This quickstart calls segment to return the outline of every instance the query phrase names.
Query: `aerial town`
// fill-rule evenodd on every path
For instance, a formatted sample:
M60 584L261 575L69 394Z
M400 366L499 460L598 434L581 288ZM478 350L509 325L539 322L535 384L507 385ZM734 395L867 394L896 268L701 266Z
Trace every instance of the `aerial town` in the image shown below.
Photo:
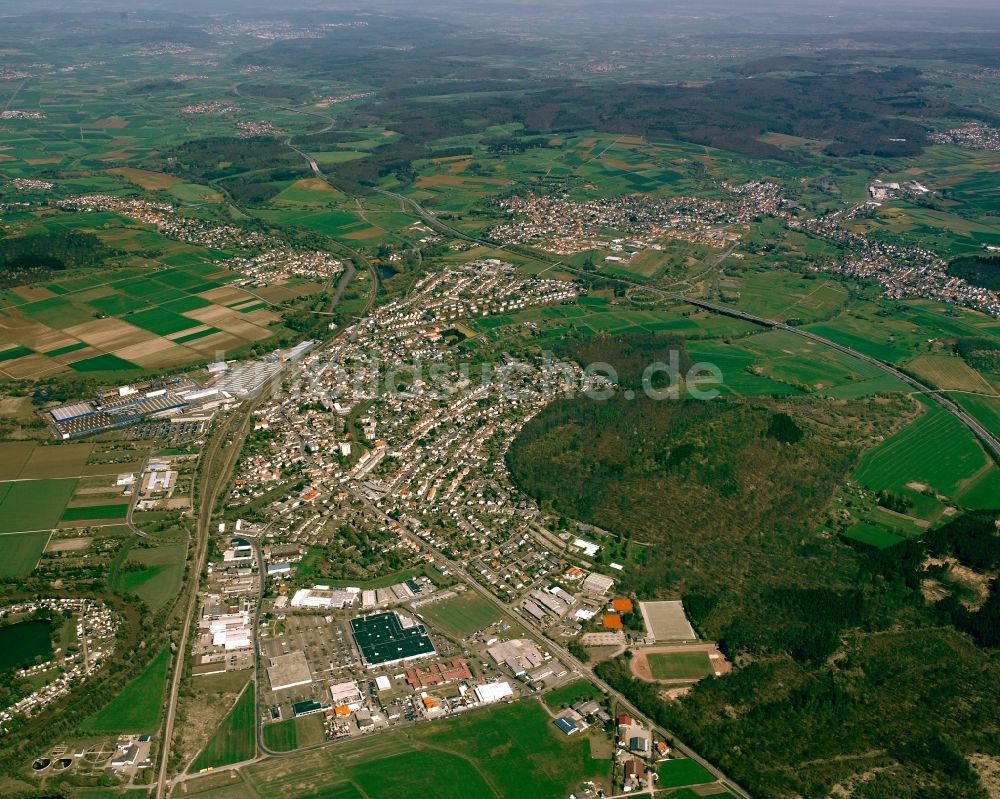
M634 3L285 0L282 4L208 0L4 0L0 18L0 736L0 799L938 799L997 799L1000 770L1000 142L997 2L682 0Z

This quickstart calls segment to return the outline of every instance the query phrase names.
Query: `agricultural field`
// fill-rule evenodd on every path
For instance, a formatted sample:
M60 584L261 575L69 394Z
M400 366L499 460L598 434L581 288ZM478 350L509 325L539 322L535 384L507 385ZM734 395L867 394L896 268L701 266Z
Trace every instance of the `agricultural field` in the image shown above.
M695 761L688 759L667 760L658 765L657 772L660 778L658 784L661 788L703 784L715 781L712 775L703 767Z
M0 535L0 547L4 556L0 562L0 577L4 578L13 577L24 577L31 573L46 546L50 532L35 532L33 533L7 533Z
M477 593L469 591L456 597L421 606L418 611L432 626L457 639L463 639L499 620L500 616L493 604L480 597Z
M119 571L118 582L118 590L138 596L154 613L176 597L183 580L187 548L184 543L162 543L152 548L146 549L133 548L129 553L127 567Z
M114 475L138 465L142 450L82 442L43 444L33 441L0 442L0 544L7 556L0 567L0 577L24 577L32 572L44 552L69 556L85 552L90 539L60 538L47 548L52 531L72 535L73 528L100 527L109 536L124 520L128 505L121 497L121 489L114 485Z
M0 296L0 328L15 347L0 353L0 378L37 378L70 373L101 376L119 372L135 378L147 372L213 359L218 351L237 352L256 342L273 338L282 318L255 293L230 285L241 276L209 261L184 256L178 266L169 266L170 257L158 264L53 279L44 285L44 297L25 298L12 292Z
M611 762L592 759L585 735L568 739L553 728L550 718L537 702L524 701L394 733L249 767L246 772L251 788L262 799L299 799L304 796L353 796L359 794L392 799L424 794L447 799L466 799L471 796L518 799L523 796L562 798L586 779L607 780Z
M255 732L256 716L255 693L253 683L249 683L205 747L192 764L189 770L194 771L251 760L256 754L256 739Z
M706 341L691 341L685 346L691 361L713 364L720 369L723 379L722 392L739 396L792 396L812 393L844 399L848 399L905 390L905 384L874 366L858 361L824 346L783 331L768 331L726 342Z
M97 713L82 723L82 728L87 732L108 734L154 732L160 723L167 672L171 658L170 647L164 647L141 674L125 685L119 694Z
M852 478L870 490L890 491L905 497L913 504L912 515L922 518L936 519L943 510L942 500L972 508L981 507L990 501L975 489L981 481L989 481L989 485L996 485L996 467L967 429L943 408L930 401L922 401L923 410L919 417L864 455L852 474Z
M800 274L778 269L764 271L750 270L728 278L722 291L723 300L743 311L767 318L787 322L795 320L808 322L830 318L839 313L849 300L849 294L844 285L805 273Z
M61 518L65 507L75 491L77 483L76 479L52 479L48 480L24 480L0 483L0 533L32 532L47 531L56 527Z
M996 394L993 388L981 374L970 366L961 357L942 355L921 355L906 363L907 369L921 379L942 390L951 391L973 392L983 394L991 394L1000 400L1000 394Z

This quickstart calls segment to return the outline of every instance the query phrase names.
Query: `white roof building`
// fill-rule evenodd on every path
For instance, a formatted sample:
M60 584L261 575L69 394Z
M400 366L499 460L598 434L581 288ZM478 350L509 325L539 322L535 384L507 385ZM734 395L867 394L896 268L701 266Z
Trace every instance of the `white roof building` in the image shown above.
M506 682L495 682L474 687L474 691L477 701L484 704L494 703L513 696L513 691L510 685Z

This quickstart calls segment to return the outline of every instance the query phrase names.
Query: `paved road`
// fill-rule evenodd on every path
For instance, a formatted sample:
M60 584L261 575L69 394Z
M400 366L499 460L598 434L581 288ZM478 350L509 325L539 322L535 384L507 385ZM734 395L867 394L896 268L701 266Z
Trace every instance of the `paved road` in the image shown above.
M665 291L643 287L667 297L717 313L746 321L773 329L783 330L824 345L864 362L875 366L905 383L921 393L926 394L957 418L980 439L983 444L993 453L994 457L1000 458L1000 439L948 397L946 393L928 386L890 364L840 344L832 340L795 326L747 313L724 305ZM634 285L642 285L625 280L624 282Z
M548 649L566 665L595 684L633 717L639 720L669 742L675 750L703 766L721 783L734 793L745 799L750 799L750 795L720 770L678 739L675 734L657 724L638 709L621 693L596 675L591 668L578 659L566 649L546 636L542 629L524 615L516 612L514 607L500 600L464 569L463 565L452 560L422 537L404 528L404 535L419 546L432 553L443 562L447 564L449 569L473 590L532 633ZM394 521L360 493L351 491L388 524Z
M222 419L203 456L199 480L198 515L196 525L195 555L192 562L186 609L182 620L181 633L173 659L174 664L165 716L160 739L159 768L155 795L157 799L164 799L168 785L167 775L180 687L185 669L189 635L196 613L201 576L211 532L213 509L233 470L242 447L242 441L249 428L256 402L245 403L229 416ZM218 464L221 468L216 475L215 470L220 454L222 459Z

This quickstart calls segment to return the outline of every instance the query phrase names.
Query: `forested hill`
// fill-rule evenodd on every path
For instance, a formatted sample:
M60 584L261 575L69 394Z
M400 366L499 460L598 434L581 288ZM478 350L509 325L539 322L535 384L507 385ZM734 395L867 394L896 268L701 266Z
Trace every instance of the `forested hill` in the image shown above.
M659 686L634 679L624 658L600 663L598 673L760 797L851 795L857 799L986 797L968 758L994 751L1000 726L995 697L1000 684L1000 667L988 652L1000 639L1000 592L995 581L984 605L974 612L951 596L932 605L921 594L929 556L951 558L994 575L999 564L995 512L963 517L926 535L926 541L910 540L883 551L840 541L822 530L824 511L864 442L879 433L899 409L886 401L761 400L681 402L628 401L619 395L603 403L581 398L553 403L527 425L508 452L507 463L516 482L538 500L566 516L591 523L631 540L633 558L620 579L641 597L682 597L699 633L715 639L739 668L723 679L702 681L682 702L664 701Z
M506 456L512 476L522 489L567 517L587 521L646 546L647 560L627 575L632 586L648 595L666 592L711 597L712 611L699 619L707 635L724 636L729 623L760 606L749 598L772 586L824 585L845 587L854 569L852 551L814 533L818 518L857 456L856 444L844 441L836 431L850 427L863 436L884 421L883 413L867 403L781 402L773 400L654 401L642 396L630 402L619 395L604 403L582 398L554 403L528 423Z

